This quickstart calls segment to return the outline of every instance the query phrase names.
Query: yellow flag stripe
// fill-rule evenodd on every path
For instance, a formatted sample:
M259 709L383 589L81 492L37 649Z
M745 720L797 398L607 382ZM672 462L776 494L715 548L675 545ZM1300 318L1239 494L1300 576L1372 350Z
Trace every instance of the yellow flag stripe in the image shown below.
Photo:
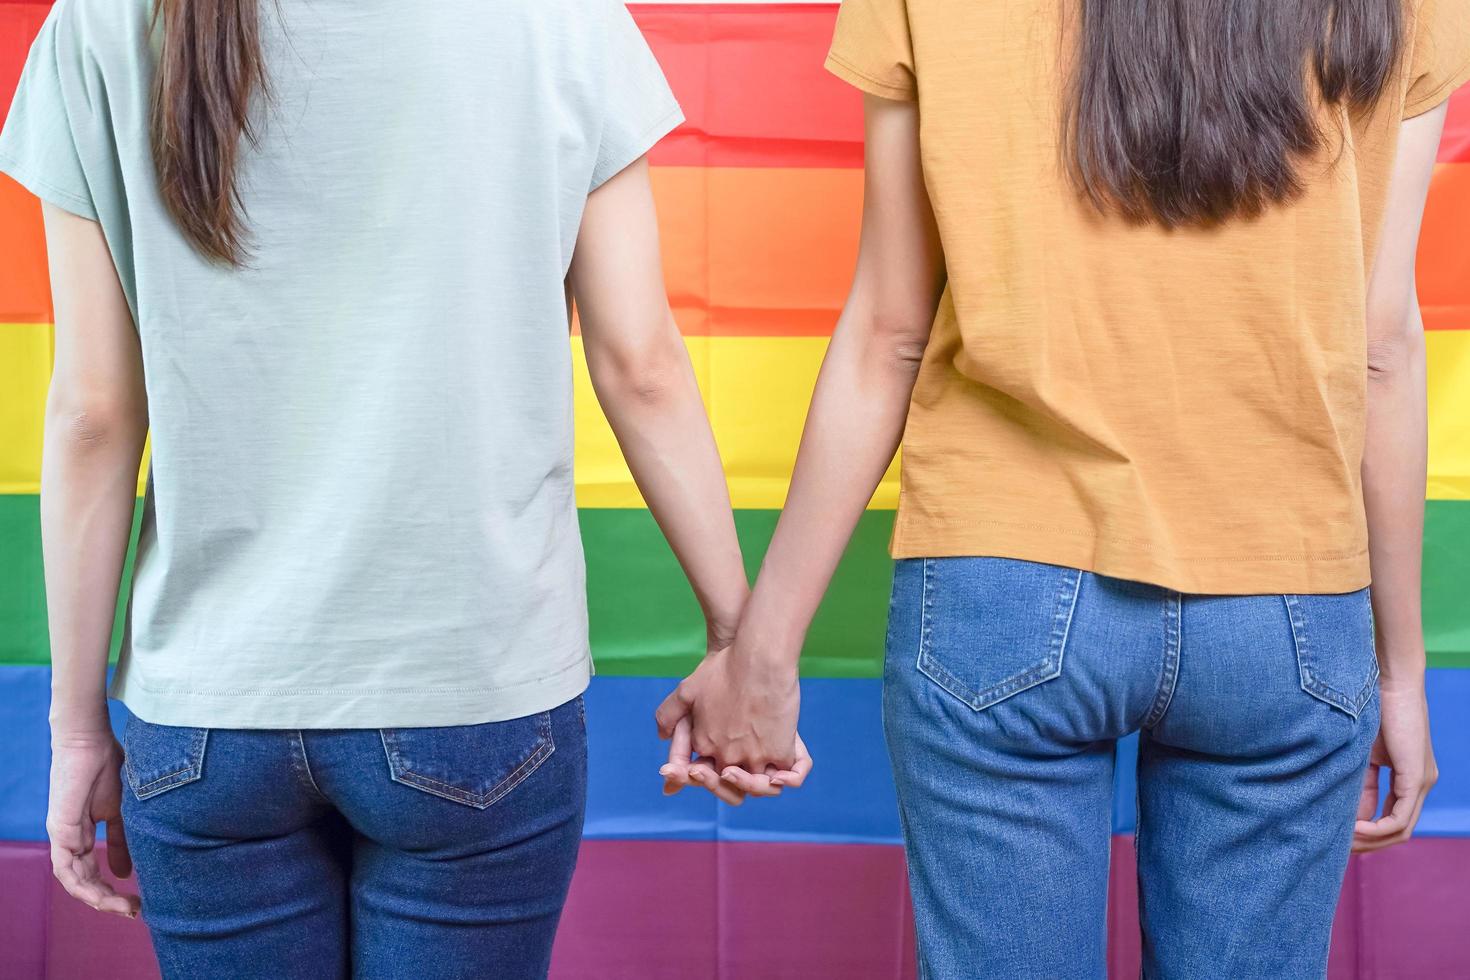
M783 505L806 411L828 340L822 337L685 337L724 462L734 506L747 509L774 509ZM578 505L586 507L640 507L644 505L592 392L580 338L573 338L576 373L576 464ZM897 502L897 465L891 467L870 506L891 509Z
M1428 372L1429 428L1429 470L1427 498L1443 500L1470 500L1470 330L1435 330L1426 332Z
M822 337L705 337L685 338L724 460L735 507L750 509L779 508L784 499L809 399L828 340ZM52 355L51 327L43 324L0 324L0 493L36 493L39 488L42 422ZM1425 334L1429 352L1430 456L1429 499L1470 500L1470 331L1431 331ZM578 504L585 507L636 508L644 506L610 430L593 396L580 337L573 337L572 351L576 368L576 455ZM892 508L897 498L896 467L891 468L870 506Z
M34 493L38 490L45 401L53 358L53 334L50 326L43 324L0 324L0 493Z

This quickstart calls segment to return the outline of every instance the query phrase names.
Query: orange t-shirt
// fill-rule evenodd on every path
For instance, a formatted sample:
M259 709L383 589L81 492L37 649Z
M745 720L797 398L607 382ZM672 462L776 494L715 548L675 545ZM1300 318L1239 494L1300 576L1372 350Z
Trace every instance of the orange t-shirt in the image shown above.
M1336 119L1344 141L1303 166L1305 194L1254 219L1171 231L1100 214L1077 192L1064 171L1059 147L1068 45L1063 28L1064 0L843 0L827 67L865 92L919 103L924 176L939 228L948 277L914 393L902 447L901 492L892 545L894 557L1003 556L1074 567L1194 593L1345 593L1369 584L1360 466L1365 424L1366 360L1365 294L1401 119L1438 106L1470 73L1470 0L1406 0L1406 66L1370 117Z

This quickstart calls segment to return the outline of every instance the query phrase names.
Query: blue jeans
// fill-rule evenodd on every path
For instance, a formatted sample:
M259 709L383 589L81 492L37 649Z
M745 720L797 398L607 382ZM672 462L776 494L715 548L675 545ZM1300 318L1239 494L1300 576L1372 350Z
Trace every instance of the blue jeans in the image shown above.
M885 731L898 787L923 978L1104 978L1115 740L1140 730L1137 848L1144 977L1184 980L1207 977L1304 978L1325 976L1330 933L1367 759L1377 728L1377 670L1368 590L1342 595L1197 596L1054 566L996 558L907 559L896 563L883 692Z
M586 723L580 697L552 711L515 720L463 727L372 730L231 730L167 727L130 719L125 734L124 826L139 878L143 910L165 978L285 978L383 980L485 977L540 978L547 974L553 938L576 861L586 800Z

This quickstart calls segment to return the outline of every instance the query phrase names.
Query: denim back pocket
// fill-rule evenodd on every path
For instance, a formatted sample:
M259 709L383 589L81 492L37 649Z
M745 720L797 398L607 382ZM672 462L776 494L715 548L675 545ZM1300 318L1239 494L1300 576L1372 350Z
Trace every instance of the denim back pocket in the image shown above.
M1065 646L1082 574L1079 570L1004 558L934 558L924 560L918 669L945 690L978 712L1061 674Z
M1283 597L1288 611L1297 656L1301 687L1307 693L1357 718L1376 691L1379 672L1374 639L1374 627L1369 589L1342 594L1287 595Z
M436 796L482 810L499 801L534 772L555 751L550 711L517 719L465 726L386 729L380 731L392 780Z
M124 733L124 771L131 790L140 801L200 779L203 774L204 759L208 738L208 729L160 725L147 722L135 716L129 716Z

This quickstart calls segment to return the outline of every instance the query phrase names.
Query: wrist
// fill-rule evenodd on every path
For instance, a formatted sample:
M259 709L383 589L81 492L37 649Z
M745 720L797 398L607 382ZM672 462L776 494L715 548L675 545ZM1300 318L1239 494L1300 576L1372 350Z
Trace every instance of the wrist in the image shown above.
M61 728L52 726L50 742L53 752L68 749L93 750L111 746L116 742L116 738L110 727L94 728L71 727Z
M804 638L799 632L748 618L740 624L739 638L731 653L750 666L768 673L788 672L794 677L797 673Z
M792 609L789 597L774 592L766 579L762 579L762 585L753 590L740 624L741 639L752 641L749 648L754 652L773 658L797 660L805 643L806 632L810 625L810 615L803 617L801 613Z
M87 740L104 735L110 739L112 730L105 700L98 702L70 703L52 703L48 718L53 743L63 741Z
M1381 659L1380 664L1379 681L1380 687L1392 689L1424 689L1426 685L1426 666L1421 662L1394 663Z
M1375 643L1382 683L1396 685L1424 684L1427 667L1427 659L1422 631L1397 630L1390 633L1380 630Z
M705 575L692 575L690 579L706 623L708 634L712 640L719 637L732 639L751 594L751 589L739 551L735 550L733 554L721 556L715 571Z
M722 650L731 646L734 642L741 623L741 619L749 593L748 589L738 593L733 593L723 601L703 603L703 608L706 626L707 642L710 650Z

